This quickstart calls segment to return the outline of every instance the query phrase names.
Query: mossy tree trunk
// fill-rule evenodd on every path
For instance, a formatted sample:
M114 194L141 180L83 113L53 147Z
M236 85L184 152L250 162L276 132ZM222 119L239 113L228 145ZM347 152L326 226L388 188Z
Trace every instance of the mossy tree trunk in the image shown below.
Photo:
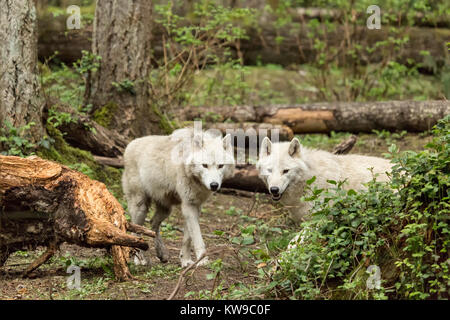
M128 137L137 137L160 131L158 118L152 110L149 104L149 94L147 78L151 69L151 58L152 18L152 1L144 0L129 1L125 0L106 0L97 2L94 25L92 49L93 53L102 57L99 70L92 75L90 101L93 106L93 114L108 114L108 127Z
M0 96L0 121L3 128L4 121L9 121L14 127L20 127L32 122L35 122L31 129L29 140L33 142L39 141L43 135L44 131L41 118L45 102L41 93L40 83L38 78L37 51L37 19L35 1L29 0L0 0L0 8Z

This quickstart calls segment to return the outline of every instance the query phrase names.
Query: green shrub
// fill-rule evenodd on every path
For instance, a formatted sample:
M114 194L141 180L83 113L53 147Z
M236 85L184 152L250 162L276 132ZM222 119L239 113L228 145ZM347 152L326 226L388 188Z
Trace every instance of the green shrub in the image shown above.
M7 119L4 123L4 127L0 128L0 150L2 155L6 155L19 156L23 157L28 154L32 154L32 152L36 147L36 145L30 141L31 137L30 132L31 127L35 125L35 123L31 122L21 127L15 128Z
M390 182L376 182L375 179L367 184L367 190L357 192L353 190L343 190L341 182L330 181L331 188L327 190L314 189L311 196L302 200L313 202L314 206L312 219L302 224L304 238L303 243L285 251L276 259L279 266L272 276L273 286L270 293L284 294L292 298L313 299L345 298L350 299L383 299L387 298L406 299L448 298L450 288L449 269L449 252L450 241L448 221L450 217L450 191L449 187L450 159L450 115L437 124L433 130L435 137L425 151L397 153L395 146L391 148L393 167ZM372 265L379 266L381 273L381 286L374 288L366 285L369 278L367 267Z

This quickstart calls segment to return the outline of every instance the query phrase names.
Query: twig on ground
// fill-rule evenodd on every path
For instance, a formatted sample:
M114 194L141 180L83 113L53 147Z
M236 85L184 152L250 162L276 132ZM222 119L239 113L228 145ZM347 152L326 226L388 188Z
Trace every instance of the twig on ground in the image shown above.
M229 249L229 247L220 247L220 248L213 250L209 250L202 254L195 262L184 269L180 275L177 284L174 289L170 295L167 299L168 300L172 300L178 292L180 288L182 282L186 273L195 267L206 257L223 251L224 250Z

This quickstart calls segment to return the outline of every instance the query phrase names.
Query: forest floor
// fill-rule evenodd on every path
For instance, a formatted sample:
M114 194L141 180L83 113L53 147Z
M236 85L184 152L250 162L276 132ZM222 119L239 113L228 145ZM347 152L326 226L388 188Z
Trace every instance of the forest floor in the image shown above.
M21 273L31 261L43 253L44 248L32 252L22 251L14 253L0 270L0 299L166 299L176 286L181 270L178 257L182 239L183 220L177 207L163 226L162 233L170 253L169 262L163 264L155 257L152 239L150 248L152 256L152 265L147 267L130 264L130 270L137 279L124 282L115 282L112 270L112 261L106 250L82 248L75 245L64 244L57 255L27 278L22 278ZM280 229L289 229L293 233L295 228L284 211L263 194L256 195L252 198L233 196L217 193L212 195L204 206L200 220L201 228L208 249L223 247L221 251L210 257L211 264L199 267L187 275L175 299L201 299L218 298L218 294L226 293L235 284L249 285L262 280L258 269L260 263L255 254L260 248L270 248L272 253L286 246L289 238L280 240ZM356 153L381 156L387 152L390 144L395 143L401 151L408 150L421 150L431 140L431 136L420 134L379 132L375 134L360 134L352 153ZM304 135L299 137L303 144L329 150L350 134L339 133L330 135ZM66 268L73 263L81 268L81 289L68 289ZM247 242L242 238L244 229L249 226L264 227L275 234L270 237L260 237L260 233L255 231L255 237ZM151 216L150 212L146 223L148 226ZM221 290L214 290L218 285Z

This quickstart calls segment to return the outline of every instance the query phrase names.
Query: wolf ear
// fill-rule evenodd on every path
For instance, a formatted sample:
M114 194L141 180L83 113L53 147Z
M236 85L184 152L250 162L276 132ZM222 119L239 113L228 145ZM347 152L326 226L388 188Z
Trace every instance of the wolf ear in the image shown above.
M293 138L291 142L290 143L288 152L290 156L296 158L300 157L301 150L301 146L299 141L297 138Z
M203 138L203 134L201 133L199 134L194 134L193 139L193 145L194 149L200 149L202 146Z
M222 140L223 144L223 148L227 151L231 151L232 150L231 135L232 134L227 134Z
M267 137L265 137L262 142L261 144L260 151L260 158L263 158L268 156L271 154L272 144L269 138Z

